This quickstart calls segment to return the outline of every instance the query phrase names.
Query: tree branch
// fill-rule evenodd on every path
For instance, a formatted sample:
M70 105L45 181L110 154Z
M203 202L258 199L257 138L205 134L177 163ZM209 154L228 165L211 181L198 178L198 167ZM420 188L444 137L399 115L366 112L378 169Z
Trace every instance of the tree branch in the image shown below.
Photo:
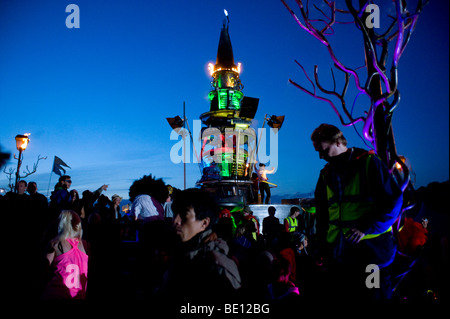
M25 175L24 176L20 176L20 178L25 178L33 174L37 171L38 165L40 160L45 160L48 158L46 157L42 157L39 155L38 154L38 159L36 163L33 164L33 169L31 172L27 164L26 168L26 172L25 170L23 171Z

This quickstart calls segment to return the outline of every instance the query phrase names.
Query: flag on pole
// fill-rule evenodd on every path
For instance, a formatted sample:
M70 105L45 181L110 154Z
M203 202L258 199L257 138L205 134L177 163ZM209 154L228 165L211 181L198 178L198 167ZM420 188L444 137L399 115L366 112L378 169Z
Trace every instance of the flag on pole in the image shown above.
M177 115L176 117L172 118L166 118L168 122L172 129L173 129L178 133L181 127L182 129L184 122L184 120L180 118L181 117Z
M54 173L60 176L62 176L61 170L65 175L66 171L63 167L63 166L65 167L72 168L66 164L63 160L56 156L55 156L52 170Z

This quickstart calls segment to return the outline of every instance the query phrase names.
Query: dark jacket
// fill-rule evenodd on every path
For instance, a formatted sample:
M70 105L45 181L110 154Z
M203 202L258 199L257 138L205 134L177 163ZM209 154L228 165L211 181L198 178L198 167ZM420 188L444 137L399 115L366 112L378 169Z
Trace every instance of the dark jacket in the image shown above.
M187 242L181 244L180 248L174 257L171 265L165 274L162 289L162 294L179 301L182 300L216 301L223 297L227 300L237 295L237 291L241 286L241 280L238 268L235 262L227 256L229 249L227 243L215 235L210 229L199 234Z
M402 198L402 192L399 186L382 161L374 154L358 148L351 148L346 152L334 158L322 170L315 191L315 196L317 207L317 235L320 242L325 245L328 231L332 228L330 220L330 208L337 203L340 207L349 207L345 205L354 202L371 202L371 209L352 221L352 225L347 225L342 220L341 229L355 228L366 234L381 234L393 224L401 212ZM377 251L382 248L384 240L380 238L376 240L369 239L360 241L361 246L368 245L368 250ZM354 187L355 177L359 173L358 196L348 196L348 187ZM386 261L392 257L393 251L380 252L382 256L377 256L380 262ZM344 233L333 245L341 245L345 234ZM346 215L344 208L339 214ZM348 205L352 207L357 207L357 205ZM332 192L333 197L329 198ZM337 225L335 220L333 225ZM375 243L379 241L380 245Z
M57 187L52 193L50 199L49 210L50 208L50 220L54 220L58 218L59 215L62 210L70 209L71 196L68 190L61 187Z

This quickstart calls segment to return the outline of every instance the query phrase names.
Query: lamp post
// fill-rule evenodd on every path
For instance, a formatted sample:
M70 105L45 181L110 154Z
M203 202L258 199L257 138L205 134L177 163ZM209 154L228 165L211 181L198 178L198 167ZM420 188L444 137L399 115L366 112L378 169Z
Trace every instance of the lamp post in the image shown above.
M15 186L14 184L15 193L19 192L18 191L18 188L19 174L22 161L22 153L26 148L29 142L29 136L28 138L29 133L24 135L16 135L15 139L16 141L16 147L19 152L19 154L18 159L17 157L18 163L16 173Z
M172 129L176 131L177 133L182 135L183 141L183 163L184 189L186 189L186 144L185 137L186 139L186 133L190 133L189 134L191 143L192 143L194 151L196 155L198 164L199 164L200 174L202 174L202 169L200 165L200 160L198 157L191 131L185 113L185 103L183 100L183 118L177 115L176 117L172 118L166 118L168 122ZM183 129L182 133L179 133L182 127ZM186 123L188 128L186 132Z

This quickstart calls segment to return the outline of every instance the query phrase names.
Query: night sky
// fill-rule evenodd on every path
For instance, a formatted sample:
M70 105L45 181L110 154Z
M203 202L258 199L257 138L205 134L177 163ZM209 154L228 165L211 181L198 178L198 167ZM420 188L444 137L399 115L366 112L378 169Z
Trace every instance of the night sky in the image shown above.
M171 129L165 117L182 116L183 101L191 128L200 115L209 110L210 76L206 65L215 62L220 31L226 8L230 18L229 30L236 62L242 62L241 80L244 85L243 94L261 99L253 127L261 127L265 115L285 115L286 119L278 136L277 171L269 180L279 185L271 194L282 195L313 192L320 168L326 163L320 160L310 141L310 133L321 123L330 123L340 127L349 141L349 146L367 147L352 127L343 127L330 106L307 95L289 83L289 78L310 89L309 82L293 60L298 60L312 77L314 64L319 66L319 77L324 86L332 87L330 68L332 64L325 47L299 27L280 1L245 1L191 0L187 1L119 0L98 1L90 0L54 0L44 1L0 0L0 144L3 151L17 154L14 138L17 134L31 133L29 146L24 153L24 166L31 167L39 155L48 157L39 163L37 173L25 179L37 181L40 192L47 195L47 189L52 190L58 176L51 173L54 155L60 157L72 168L67 170L73 181L72 187L80 192L109 184L107 196L115 194L128 198L128 189L135 179L151 174L178 188L183 188L183 165L171 163L170 150L178 142L170 139ZM394 113L393 125L398 153L405 156L416 175L414 188L436 181L441 182L449 179L449 15L448 1L433 1L425 7L399 65L399 86L401 101ZM337 25L331 38L336 54L345 63L355 68L365 63L361 35L353 25ZM66 28L67 7L72 2L80 8L80 28ZM187 166L187 187L193 187L200 176L198 164L190 162ZM361 114L368 109L367 99L361 98L354 104L354 115ZM378 1L382 13L390 13L392 1ZM351 107L356 95L355 88L350 87L346 102ZM7 176L1 173L0 187L7 188ZM335 71L338 88L343 82L342 73ZM11 157L7 168L16 166L18 162ZM381 28L391 21L382 15ZM299 14L295 1L287 1L295 11Z

